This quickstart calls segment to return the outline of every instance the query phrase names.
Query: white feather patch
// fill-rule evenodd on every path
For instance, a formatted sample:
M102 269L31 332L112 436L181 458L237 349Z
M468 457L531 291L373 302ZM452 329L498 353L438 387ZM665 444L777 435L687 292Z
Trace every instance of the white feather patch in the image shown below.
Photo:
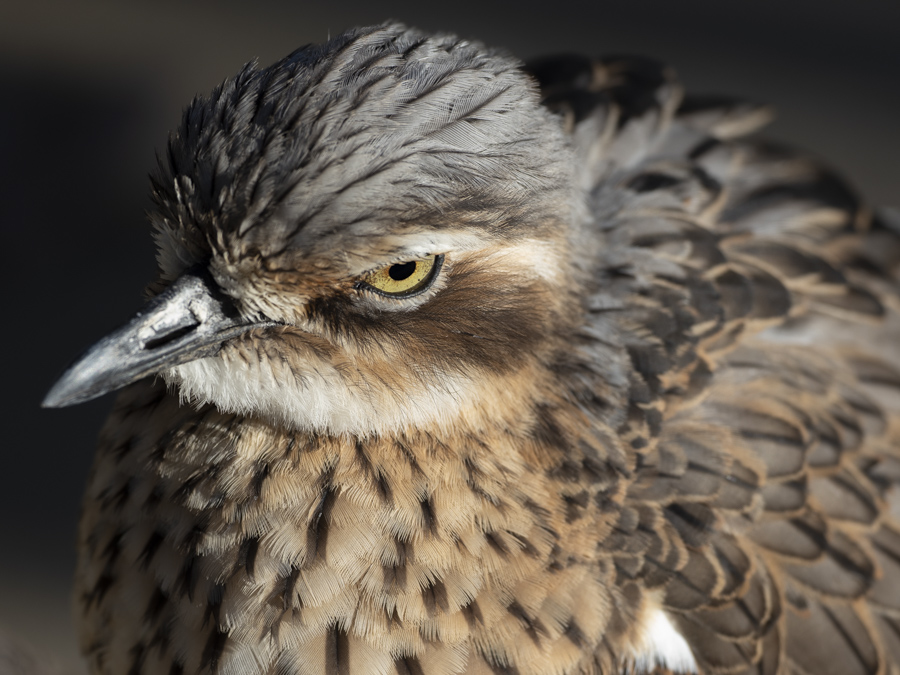
M686 641L677 631L663 610L657 609L651 611L649 618L645 623L640 650L636 650L634 657L637 672L651 671L656 667L666 668L678 673L698 673L697 665L692 652Z
M449 426L457 416L462 402L469 398L469 383L465 378L446 375L441 380L441 387L420 387L413 391L403 391L401 396L391 396L390 388L382 387L364 377L353 378L324 362L312 363L298 373L278 359L245 359L223 350L218 357L199 359L165 371L162 376L171 385L177 385L183 400L199 403L212 403L222 412L256 415L288 428L331 434L344 433L363 436L388 433L404 428L437 425L441 427Z

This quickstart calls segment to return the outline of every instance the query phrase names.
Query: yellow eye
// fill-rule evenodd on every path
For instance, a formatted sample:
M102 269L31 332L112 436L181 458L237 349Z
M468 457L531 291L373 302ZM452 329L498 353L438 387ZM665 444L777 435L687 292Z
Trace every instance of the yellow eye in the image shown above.
M432 285L441 267L444 255L436 255L428 258L398 263L382 268L371 273L364 278L363 285L384 296L405 298L414 296L424 291Z

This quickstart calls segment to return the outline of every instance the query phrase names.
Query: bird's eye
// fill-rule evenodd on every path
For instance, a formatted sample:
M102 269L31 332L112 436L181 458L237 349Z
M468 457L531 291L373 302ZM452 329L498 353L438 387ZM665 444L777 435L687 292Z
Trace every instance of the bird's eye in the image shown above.
M444 255L436 255L427 258L397 263L377 270L371 273L364 278L361 285L382 295L390 297L405 298L411 297L423 292L431 286L437 276L443 262Z

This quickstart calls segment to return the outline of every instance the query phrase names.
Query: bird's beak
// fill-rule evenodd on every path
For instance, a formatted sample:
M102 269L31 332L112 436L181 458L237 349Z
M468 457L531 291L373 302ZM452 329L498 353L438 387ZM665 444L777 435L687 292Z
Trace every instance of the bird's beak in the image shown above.
M42 403L42 407L63 407L87 401L125 386L144 377L192 360L214 355L225 341L247 331L268 324L248 322L240 318L228 298L221 292L205 270L194 268L184 273L162 293L154 298L126 325L100 340L70 366L48 393Z

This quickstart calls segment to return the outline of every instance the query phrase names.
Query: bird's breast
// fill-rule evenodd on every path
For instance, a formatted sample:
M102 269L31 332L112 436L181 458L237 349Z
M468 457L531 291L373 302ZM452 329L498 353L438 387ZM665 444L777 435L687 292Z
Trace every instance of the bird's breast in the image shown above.
M80 534L79 595L84 611L81 639L98 672L169 672L175 662L187 672L304 672L329 672L330 658L361 664L350 672L381 672L393 663L425 664L534 663L520 672L547 672L551 662L577 664L604 633L623 631L622 639L640 644L640 636L609 625L612 616L648 612L644 599L615 591L612 565L596 557L598 531L603 527L585 490L568 476L523 455L521 442L511 432L438 438L427 433L363 439L284 431L255 420L182 405L160 385L140 383L123 393L105 429L86 498Z

